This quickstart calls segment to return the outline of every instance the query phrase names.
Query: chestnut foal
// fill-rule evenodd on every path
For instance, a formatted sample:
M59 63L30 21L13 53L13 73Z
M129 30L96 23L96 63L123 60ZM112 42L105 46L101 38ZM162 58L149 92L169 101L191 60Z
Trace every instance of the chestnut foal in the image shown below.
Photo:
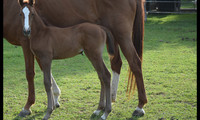
M101 91L99 104L98 109L93 113L98 115L101 110L105 109L104 113L101 117L101 119L106 119L108 115L111 111L111 101L110 78L111 76L104 63L102 57L102 52L104 48L105 43L107 43L107 47L109 55L113 57L114 51L114 42L113 37L110 31L105 28L101 26L89 23L84 23L76 25L71 27L65 28L60 28L51 26L46 26L38 15L35 10L33 1L31 0L27 3L24 3L23 0L18 0L21 7L20 14L22 17L23 31L24 35L29 37L30 43L30 47L33 53L38 60L41 67L43 71L44 77L44 84L48 99L48 103L47 112L43 119L48 119L56 106L54 101L54 97L52 89L51 70L51 63L53 59L62 59L72 57L79 54L84 51L86 55L94 67L98 74L101 84Z

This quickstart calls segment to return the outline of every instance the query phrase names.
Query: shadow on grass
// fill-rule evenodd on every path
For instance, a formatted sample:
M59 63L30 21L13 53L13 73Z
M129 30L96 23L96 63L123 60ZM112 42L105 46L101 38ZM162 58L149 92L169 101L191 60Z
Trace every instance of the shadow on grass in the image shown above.
M25 117L21 117L17 115L19 114L15 114L16 117L13 119L11 120L35 120L37 116L37 119L39 115L40 116L43 118L46 112L46 109L45 109L41 111L37 111L36 113L32 113L31 115Z
M161 48L159 47L163 47L163 44L167 45L170 47L184 46L193 47L195 44L197 34L196 31L197 31L196 24L196 14L186 15L188 14L184 15L166 14L168 15L149 15L145 24L145 29L144 44L145 44L144 48L145 50L143 51L152 50L156 50Z
M139 119L143 117L144 116L139 117L133 116L131 118L125 119L128 120L141 120Z
M99 115L98 116L94 114L91 115L90 120L101 120L101 116L103 115L104 111L101 111ZM141 120L139 119L143 117L144 116L136 117L138 116L133 116L130 118L125 119L128 120Z

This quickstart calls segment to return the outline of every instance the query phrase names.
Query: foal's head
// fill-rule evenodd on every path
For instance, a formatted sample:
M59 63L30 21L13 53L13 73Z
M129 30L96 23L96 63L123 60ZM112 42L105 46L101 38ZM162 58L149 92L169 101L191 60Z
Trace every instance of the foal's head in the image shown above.
M18 0L19 3L21 7L20 11L20 15L22 20L23 30L24 35L26 36L30 36L31 30L31 25L32 19L35 13L34 8L33 10L33 6L35 2L35 0L31 0L24 2L24 0Z

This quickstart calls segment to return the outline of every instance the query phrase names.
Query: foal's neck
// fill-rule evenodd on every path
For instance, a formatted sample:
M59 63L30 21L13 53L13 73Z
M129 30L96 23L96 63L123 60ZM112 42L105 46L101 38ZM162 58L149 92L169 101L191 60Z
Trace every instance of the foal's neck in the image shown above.
M41 33L45 31L46 27L46 26L40 17L35 10L35 15L34 15L32 20L32 24L31 28L32 26L31 31L31 36L33 37L37 37L39 33Z

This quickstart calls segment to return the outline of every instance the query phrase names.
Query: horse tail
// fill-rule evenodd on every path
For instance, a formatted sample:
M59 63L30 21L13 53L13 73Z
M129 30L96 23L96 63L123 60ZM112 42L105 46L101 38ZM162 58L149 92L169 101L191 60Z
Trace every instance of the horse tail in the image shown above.
M136 13L134 22L133 27L132 39L134 46L141 61L141 66L142 68L143 47L144 31L144 3L143 5L144 0L136 0L137 4L136 9ZM128 78L128 82L127 89L126 93L128 94L128 98L130 98L131 93L131 91L133 96L136 87L136 83L135 76L131 70L129 66L128 75L129 73Z
M102 26L101 27L106 33L106 38L107 50L109 54L111 60L114 56L115 49L114 42L114 38L111 32L111 31L106 28Z

